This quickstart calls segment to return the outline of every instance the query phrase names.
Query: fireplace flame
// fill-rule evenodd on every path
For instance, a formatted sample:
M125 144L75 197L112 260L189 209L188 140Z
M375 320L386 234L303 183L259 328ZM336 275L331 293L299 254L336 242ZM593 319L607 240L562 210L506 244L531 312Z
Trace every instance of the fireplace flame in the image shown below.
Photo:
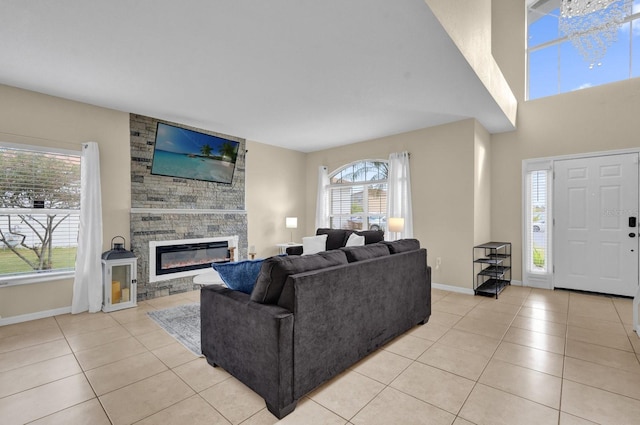
M187 267L191 266L198 265L210 264L214 262L229 262L231 258L225 257L227 258L218 258L197 260L197 259L192 260L188 261L170 261L162 262L161 267L162 270L167 270L176 268Z

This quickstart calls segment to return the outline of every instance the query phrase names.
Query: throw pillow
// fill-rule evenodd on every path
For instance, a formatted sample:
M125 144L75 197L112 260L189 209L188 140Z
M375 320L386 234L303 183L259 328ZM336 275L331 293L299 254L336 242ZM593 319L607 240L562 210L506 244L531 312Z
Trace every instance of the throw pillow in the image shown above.
M376 244L372 244L356 247L344 247L340 249L346 254L349 263L385 256L389 256L390 252L386 245L378 243Z
M395 254L410 251L416 250L420 249L420 242L416 239L403 239L395 241L383 241L384 244L387 245L389 250L391 254Z
M213 263L212 266L219 274L221 278L228 288L249 294L252 292L258 277L263 262L263 258L258 260L249 260L236 262L220 263Z
M288 277L295 274L313 270L335 266L348 263L345 253L338 250L332 250L306 256L270 257L264 261L254 289L251 295L251 301L267 304L274 304L278 302Z
M340 248L345 246L348 236L354 231L343 229L318 228L315 235L327 235L326 250L332 250Z
M366 230L364 231L356 231L355 233L362 236L365 236L365 244L371 244L380 242L384 240L384 231L380 230Z
M354 233L352 233L349 237L347 241L345 246L347 247L358 246L364 246L365 244L365 236L363 235L361 236Z
M303 248L303 255L307 255L314 254L324 251L326 251L326 247L327 235L324 235L305 237L302 238Z

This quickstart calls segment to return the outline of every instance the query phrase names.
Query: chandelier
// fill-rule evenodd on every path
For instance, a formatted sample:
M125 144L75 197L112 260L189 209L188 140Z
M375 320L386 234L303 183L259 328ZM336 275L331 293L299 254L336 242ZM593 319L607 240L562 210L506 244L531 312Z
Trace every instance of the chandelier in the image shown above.
M589 64L590 69L596 65L601 65L600 60L606 53L608 47L617 40L618 31L625 18L630 15L632 6L633 0L561 0L561 10L559 24L560 32L567 36L573 45Z

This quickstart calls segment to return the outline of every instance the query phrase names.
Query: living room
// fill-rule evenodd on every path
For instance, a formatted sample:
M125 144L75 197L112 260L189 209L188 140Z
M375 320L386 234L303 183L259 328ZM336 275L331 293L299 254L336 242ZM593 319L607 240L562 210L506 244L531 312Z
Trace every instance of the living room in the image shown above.
M445 7L438 16L462 52L471 45L477 34L470 30L465 37L455 34L456 26L446 22L447 18L466 19L484 26L491 53L517 102L517 118L514 131L491 133L474 117L463 117L458 121L362 140L355 143L308 152L280 147L248 138L246 142L245 187L245 205L247 221L247 245L256 246L258 258L278 254L277 244L290 240L290 229L285 228L285 216L298 216L298 225L292 236L296 241L315 232L315 208L318 165L326 165L331 172L351 162L366 159L387 159L392 152L411 152L411 170L413 186L414 235L428 251L434 287L468 295L473 293L471 250L474 245L490 240L503 240L513 243L513 279L515 284L522 282L522 160L611 151L638 149L636 120L640 81L636 78L525 102L525 3L511 0L478 1L484 19L473 19L473 11L468 15L446 12L445 2L427 2L437 15L438 7ZM111 109L8 85L0 85L0 140L7 143L77 150L83 142L94 141L100 146L103 211L103 251L108 250L111 238L117 235L129 236L131 231L131 115L142 111ZM73 279L0 287L0 324L16 318L37 318L68 312L72 295ZM177 118L151 117L186 125Z

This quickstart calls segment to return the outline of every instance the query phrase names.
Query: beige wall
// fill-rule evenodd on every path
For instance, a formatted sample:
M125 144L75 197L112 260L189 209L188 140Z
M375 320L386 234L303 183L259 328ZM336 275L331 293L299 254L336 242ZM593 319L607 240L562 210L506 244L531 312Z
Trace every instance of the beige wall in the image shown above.
M0 140L5 142L79 150L82 142L91 141L97 142L100 148L103 207L103 250L107 249L112 236L129 234L130 185L129 114L1 85L0 86ZM64 280L37 284L0 288L0 316L4 318L67 307L71 304L72 280Z
M492 169L492 235L494 239L510 241L514 244L514 279L521 280L521 166L524 159L640 147L640 123L638 116L640 101L640 79L634 79L530 101L524 103L525 47L525 15L524 2L515 2L511 0L494 0L493 48L495 56L507 76L513 80L512 87L518 87L519 105L517 131L492 135L491 157Z
M492 54L492 0L424 0L427 4L476 73L484 85L510 120L512 124L516 124L517 100Z
M293 237L294 241L300 242L306 227L305 183L306 179L305 160L306 154L247 140L246 173L246 206L248 213L248 243L255 246L259 257L266 257L279 253L275 244L287 242L291 239L291 229L285 229L285 217L290 216L298 217L298 228L293 230Z
M5 319L13 317L68 307L70 307L71 303L73 279L67 279L56 281L46 282L17 286L13 286L0 289L0 305L1 319Z
M491 41L491 47L492 55L499 66L518 102L522 102L524 98L525 80L524 68L525 64L525 53L524 49L525 37L525 28L526 10L524 1L502 0L492 0Z
M474 155L474 204L473 225L474 233L473 246L491 241L491 137L487 130L480 124L476 121L475 126Z
M476 120L466 120L460 122L420 130L308 154L306 175L307 203L306 234L314 234L317 175L318 166L326 164L331 172L350 162L366 159L387 159L391 152L409 151L411 155L412 198L414 213L414 235L428 251L428 264L432 266L432 281L437 283L468 288L472 288L472 268L471 257L474 240L474 180L476 132ZM477 144L487 145L488 134L480 132ZM487 185L485 180L478 191L486 195ZM435 266L437 257L441 257L441 267L436 270ZM483 221L488 223L488 214Z

